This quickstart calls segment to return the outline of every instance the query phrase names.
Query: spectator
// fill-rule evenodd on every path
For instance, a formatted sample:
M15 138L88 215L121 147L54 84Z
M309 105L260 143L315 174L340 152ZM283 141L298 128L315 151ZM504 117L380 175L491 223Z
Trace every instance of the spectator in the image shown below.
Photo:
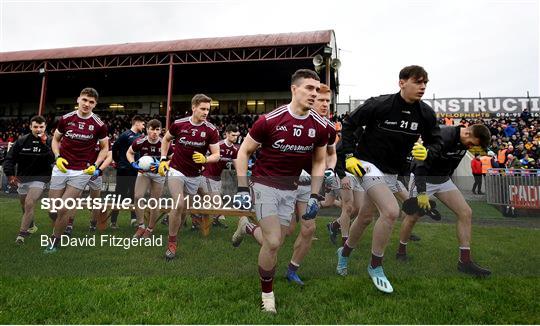
M500 167L497 159L494 152L492 151L488 151L488 156L490 157L491 163L491 167L494 168L498 168Z
M514 155L510 154L508 154L507 159L505 166L506 168L511 169L519 169L521 166L519 160L515 159Z
M472 173L474 177L474 182L472 190L473 194L480 194L478 195L484 194L481 192L482 182L482 163L480 159L480 155L477 153L474 158L471 162L471 167ZM475 191L478 190L478 192Z
M499 166L504 166L506 162L507 158L507 154L508 150L506 146L506 144L502 144L501 148L499 149L497 159L498 157L498 162Z
M517 124L514 122L513 122L507 126L504 130L504 133L506 137L510 137L516 134L517 130L516 128Z

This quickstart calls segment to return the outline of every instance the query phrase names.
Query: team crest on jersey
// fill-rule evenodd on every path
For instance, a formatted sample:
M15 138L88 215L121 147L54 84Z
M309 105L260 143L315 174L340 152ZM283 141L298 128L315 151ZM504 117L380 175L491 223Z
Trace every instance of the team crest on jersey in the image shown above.
M197 131L196 129L192 129L191 132L192 130L192 136L195 136Z
M79 130L80 129L84 129L84 124L85 126L84 122L79 122L78 125Z
M89 130L92 131L94 130L94 125L89 125Z
M201 132L201 136L203 139L206 135L206 132L202 131L204 132Z
M308 135L310 138L314 138L315 136L315 129L311 128L310 127L308 131Z
M287 131L287 130L286 126L276 126L276 131Z
M411 125L411 130L417 130L418 128L418 123L416 122L412 122Z

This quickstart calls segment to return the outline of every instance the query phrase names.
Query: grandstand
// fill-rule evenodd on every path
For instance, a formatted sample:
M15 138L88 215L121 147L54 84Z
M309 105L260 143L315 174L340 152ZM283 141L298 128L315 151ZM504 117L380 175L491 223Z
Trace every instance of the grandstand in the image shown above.
M164 116L169 123L171 116L181 116L190 110L189 101L194 93L205 93L213 98L212 107L213 114L258 114L267 112L287 101L290 73L301 68L314 68L312 58L320 54L328 64L330 59L337 57L337 46L333 30L307 32L228 37L81 47L30 51L4 52L0 58L0 83L5 95L0 101L0 116L7 117L28 116L37 113L59 115L73 109L74 97L80 89L89 86L96 88L101 96L96 112L103 116L135 113ZM325 82L330 85L335 95L338 91L338 71L326 64Z

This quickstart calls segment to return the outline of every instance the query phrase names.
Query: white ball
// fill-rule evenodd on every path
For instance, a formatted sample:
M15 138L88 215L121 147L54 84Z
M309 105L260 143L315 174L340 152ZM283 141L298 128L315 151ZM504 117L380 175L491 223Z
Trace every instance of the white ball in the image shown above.
M138 164L141 169L145 171L149 171L152 164L153 162L154 164L154 158L151 156L143 156L138 160Z

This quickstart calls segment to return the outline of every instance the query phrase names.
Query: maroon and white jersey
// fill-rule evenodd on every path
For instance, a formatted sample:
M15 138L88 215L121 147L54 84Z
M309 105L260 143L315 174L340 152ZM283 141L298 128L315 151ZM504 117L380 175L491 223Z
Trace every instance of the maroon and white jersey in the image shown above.
M336 128L334 122L330 121L327 117L324 117L325 122L327 123L328 141L328 146L332 146L335 145L337 134Z
M303 116L294 115L291 111L288 104L260 117L254 124L248 135L255 141L261 145L261 149L253 167L252 180L259 183L279 189L297 189L296 182L304 166L311 164L314 148L324 146L328 143L327 124L321 116L311 109L307 115Z
M95 159L96 155L95 148L97 142L108 138L108 131L107 127L96 114L92 113L88 118L81 118L75 110L60 118L57 129L63 136L60 143L60 156L66 159L68 163L67 168L74 170L82 170L95 163Z
M226 167L227 163L237 158L238 151L239 147L234 144L227 145L224 139L219 143L220 149L220 161L213 163L209 163L205 165L205 169L202 174L206 177L219 181L221 180L221 174L223 170Z
M160 155L161 149L162 140L161 136L154 144L149 140L148 136L142 136L137 139L132 143L131 147L134 152L139 154L141 157L147 155L155 158L159 161L161 154ZM169 156L173 152L170 146L167 156Z
M217 129L212 123L205 121L198 125L193 124L190 117L176 120L169 130L169 132L174 138L175 147L174 148L174 154L171 160L170 166L188 177L200 176L203 164L194 163L192 156L196 151L204 155L208 150L210 145L219 143L219 134Z

